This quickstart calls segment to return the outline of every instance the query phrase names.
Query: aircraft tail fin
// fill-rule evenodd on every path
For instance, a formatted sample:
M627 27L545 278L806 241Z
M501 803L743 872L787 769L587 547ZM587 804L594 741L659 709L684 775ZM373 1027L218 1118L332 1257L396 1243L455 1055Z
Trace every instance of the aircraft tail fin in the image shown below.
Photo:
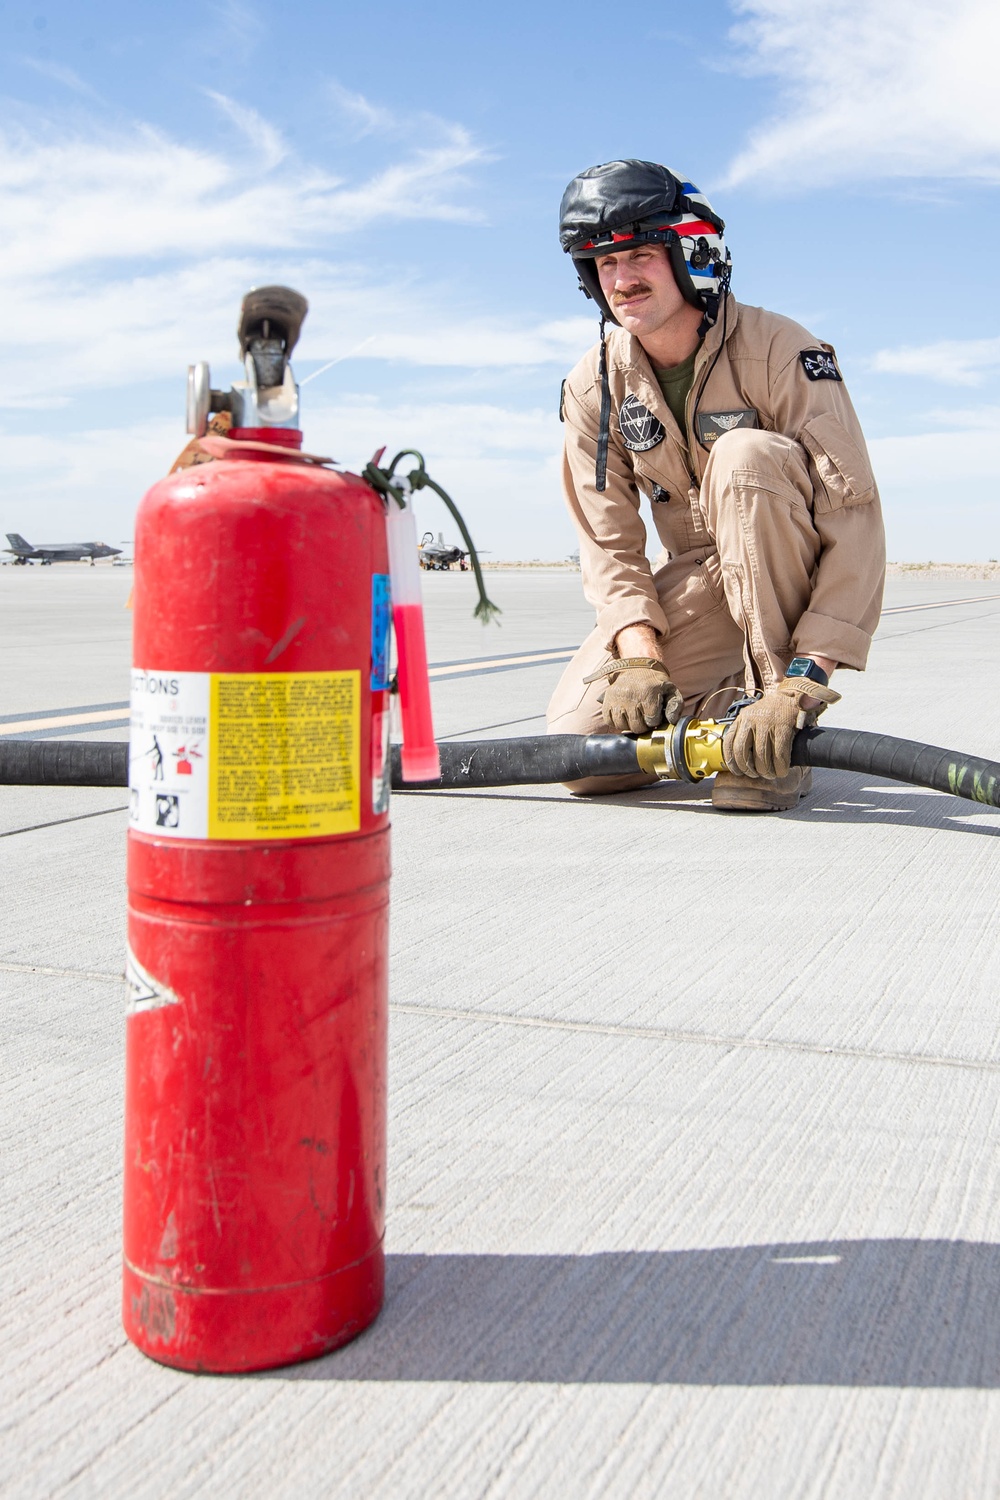
M7 533L7 539L11 546L11 550L18 552L30 552L34 550L32 546L20 535L15 533Z

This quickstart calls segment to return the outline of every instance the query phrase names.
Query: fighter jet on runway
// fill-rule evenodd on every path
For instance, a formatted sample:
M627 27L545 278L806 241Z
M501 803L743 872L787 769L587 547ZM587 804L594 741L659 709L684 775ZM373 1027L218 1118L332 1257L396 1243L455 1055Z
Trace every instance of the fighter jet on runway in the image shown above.
M14 562L18 565L26 565L30 561L39 560L44 566L59 561L77 561L89 559L92 566L97 558L118 556L122 549L112 547L102 542L59 543L33 547L21 535L7 533L7 539L11 545L3 551L14 553Z
M458 547L444 542L443 535L439 533L437 541L434 540L433 533L428 531L423 536L418 548L420 567L426 570L449 570L453 563L458 563L460 570L466 570L468 553Z

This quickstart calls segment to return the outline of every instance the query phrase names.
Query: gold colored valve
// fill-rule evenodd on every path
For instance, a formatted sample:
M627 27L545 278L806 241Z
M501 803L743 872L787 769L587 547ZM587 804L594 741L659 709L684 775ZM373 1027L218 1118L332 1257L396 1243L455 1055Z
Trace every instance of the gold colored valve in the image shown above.
M726 769L722 751L723 736L730 725L728 721L690 719L673 726L668 725L639 737L635 745L640 769L656 775L661 779L699 781Z
M636 740L636 752L639 766L643 771L656 775L659 779L682 780L689 779L675 761L675 751L677 747L677 726L668 725L641 736Z
M726 769L722 748L723 737L730 724L708 719L702 721L692 720L684 735L684 757L689 771L696 780L704 779Z

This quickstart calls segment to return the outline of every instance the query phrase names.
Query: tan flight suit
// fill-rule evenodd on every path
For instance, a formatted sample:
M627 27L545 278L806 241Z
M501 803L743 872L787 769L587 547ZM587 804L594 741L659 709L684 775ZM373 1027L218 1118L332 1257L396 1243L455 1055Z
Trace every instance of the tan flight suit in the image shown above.
M596 609L597 625L565 670L547 708L549 733L607 733L598 701L607 681L584 684L583 679L612 658L614 638L626 626L646 621L660 634L669 674L685 698L685 711L719 717L739 689L766 686L781 678L795 654L817 653L863 671L881 606L885 558L881 510L864 438L829 345L821 344L797 323L762 309L740 306L730 296L726 313L707 334L697 356L682 436L638 340L618 327L607 334L611 405L606 489L599 493L594 482L600 406L599 345L587 353L564 383L563 414L566 427L564 482L569 509L579 537L584 593ZM638 509L646 494L663 549L654 567L645 556L646 531Z

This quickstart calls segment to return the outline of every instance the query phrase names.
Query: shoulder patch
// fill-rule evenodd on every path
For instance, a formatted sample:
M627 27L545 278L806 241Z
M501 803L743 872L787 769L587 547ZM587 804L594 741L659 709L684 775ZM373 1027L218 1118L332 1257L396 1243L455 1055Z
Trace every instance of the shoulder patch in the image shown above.
M633 395L628 395L622 403L618 413L618 425L625 447L634 452L644 452L650 450L662 441L665 435L665 429L656 417Z
M808 349L800 352L799 357L808 378L814 381L819 380L824 380L842 381L842 376L837 365L834 353L823 349Z

